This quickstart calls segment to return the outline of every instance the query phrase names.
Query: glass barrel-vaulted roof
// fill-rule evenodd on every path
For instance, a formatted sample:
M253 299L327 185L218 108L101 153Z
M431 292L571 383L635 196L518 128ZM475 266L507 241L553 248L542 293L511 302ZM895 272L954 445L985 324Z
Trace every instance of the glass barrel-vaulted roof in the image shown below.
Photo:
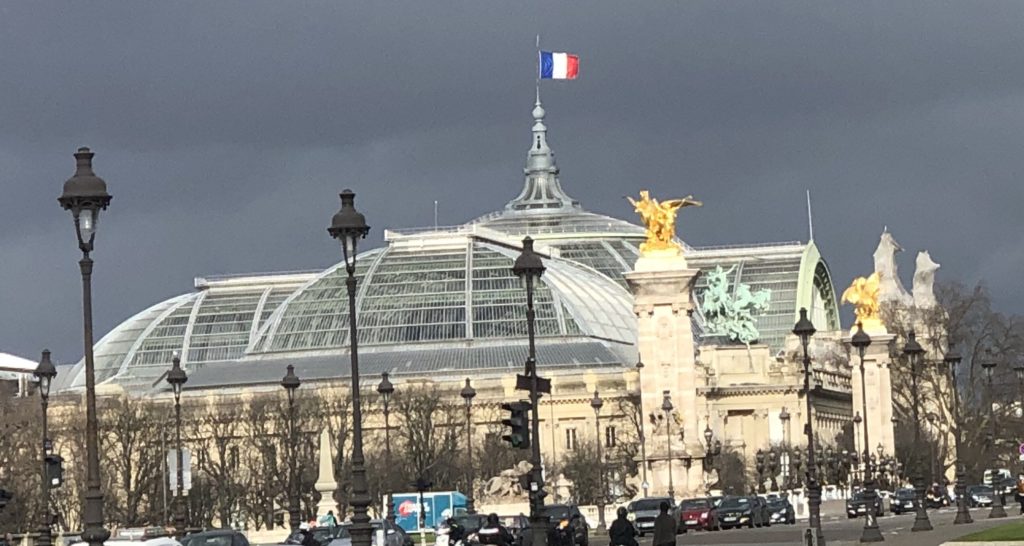
M419 242L406 241L362 254L357 262L357 307L360 345L368 348L386 345L525 337L525 292L510 269L518 250L500 243L472 236L437 238L423 234L412 237ZM545 261L548 268L535 292L537 336L592 336L630 346L635 340L635 328L630 295L610 279L593 270L554 257ZM268 320L249 350L256 353L316 350L340 348L348 345L348 315L345 303L344 269L340 264L328 270L289 297Z

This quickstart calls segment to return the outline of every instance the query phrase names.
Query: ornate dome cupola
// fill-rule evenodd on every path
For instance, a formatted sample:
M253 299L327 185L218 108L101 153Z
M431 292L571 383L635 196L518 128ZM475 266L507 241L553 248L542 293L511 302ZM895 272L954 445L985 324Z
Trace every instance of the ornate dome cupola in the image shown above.
M558 178L559 171L555 161L554 155L547 142L546 136L547 130L544 123L545 111L541 104L538 91L533 112L534 121L532 131L533 135L525 169L525 181L524 188L519 196L506 205L507 210L549 210L580 209L579 202L573 199L564 192L560 185Z

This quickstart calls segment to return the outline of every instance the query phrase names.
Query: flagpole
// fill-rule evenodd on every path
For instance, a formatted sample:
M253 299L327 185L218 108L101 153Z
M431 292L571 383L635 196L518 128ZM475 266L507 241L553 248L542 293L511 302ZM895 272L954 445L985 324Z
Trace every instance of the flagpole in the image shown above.
M540 103L539 94L539 85L541 77L541 69L542 63L540 45L540 37L539 32L536 36L535 47L536 45L538 63L537 64L535 74L536 96L536 100L539 105L539 101Z

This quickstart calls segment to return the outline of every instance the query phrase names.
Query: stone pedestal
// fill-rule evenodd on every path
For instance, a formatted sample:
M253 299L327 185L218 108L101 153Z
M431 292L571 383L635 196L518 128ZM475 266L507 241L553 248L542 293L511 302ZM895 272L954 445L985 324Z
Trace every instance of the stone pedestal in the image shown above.
M892 386L890 371L891 362L889 348L895 338L893 334L882 332L867 332L871 337L871 343L866 350L864 359L867 402L867 414L864 415L860 369L860 362L856 349L851 349L851 384L853 399L853 413L859 412L867 424L869 445L864 446L863 423L856 432L857 449L862 455L866 447L870 454L877 455L877 445L882 444L885 455L895 455L894 426L892 420L893 415ZM843 341L848 344L851 338L847 337Z
M700 459L694 461L688 471L680 458L688 453L696 457L703 455L703 431L698 424L703 418L703 406L698 406L698 382L691 316L694 306L692 290L700 271L689 268L682 254L667 253L662 255L641 257L635 265L635 270L625 275L634 296L634 308L638 322L638 351L645 366L641 372L640 385L642 413L647 423L645 446L650 466L649 479L651 483L650 495L662 495L668 492L668 441L672 442L672 476L677 496L697 487L703 488ZM672 421L667 437L664 422L657 426L651 424L651 416L664 416L662 405L666 390L680 422Z
M337 521L344 519L337 512L337 506L333 496L338 487L334 474L333 461L329 433L326 426L320 435L319 446L319 475L314 489L322 496L317 506L317 514L318 518L327 514L328 511L334 511Z

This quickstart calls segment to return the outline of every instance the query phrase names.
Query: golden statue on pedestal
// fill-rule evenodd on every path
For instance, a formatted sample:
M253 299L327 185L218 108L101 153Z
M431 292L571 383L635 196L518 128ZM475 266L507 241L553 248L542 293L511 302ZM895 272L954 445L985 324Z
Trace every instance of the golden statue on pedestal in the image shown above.
M674 199L661 202L650 197L648 190L641 190L639 201L627 196L627 198L641 217L646 227L646 241L640 245L640 255L649 255L667 250L681 252L682 248L675 240L675 221L678 210L688 206L702 206L701 202L693 199L692 195L679 199Z
M880 314L879 297L881 277L877 271L868 277L861 277L855 278L851 285L842 293L842 302L851 304L855 306L855 315L857 320L862 326L865 331L886 332L885 328L881 320Z

